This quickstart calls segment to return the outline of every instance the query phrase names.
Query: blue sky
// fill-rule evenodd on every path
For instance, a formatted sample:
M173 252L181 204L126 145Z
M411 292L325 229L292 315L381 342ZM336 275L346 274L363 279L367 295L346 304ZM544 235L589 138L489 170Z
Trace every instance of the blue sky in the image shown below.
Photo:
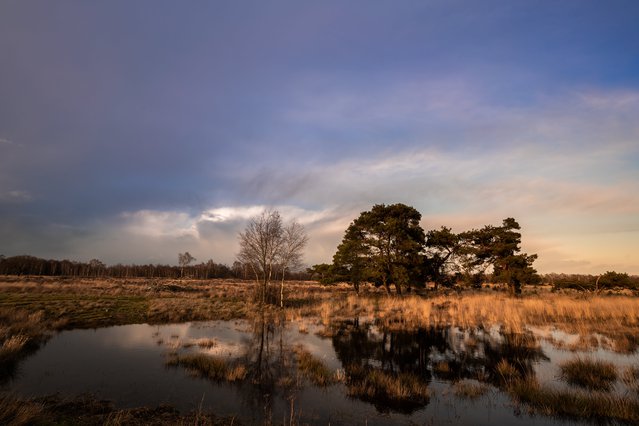
M0 10L0 253L86 260L97 257L106 262L177 262L177 253L189 250L197 259L231 263L237 251L237 232L264 207L273 207L305 224L311 238L306 255L307 263L329 262L349 222L374 204L403 202L420 210L426 230L448 225L458 232L515 217L523 227L523 250L539 254L538 271L597 273L614 270L639 274L639 24L639 3L632 1L350 1L346 2L254 1L111 1L107 2L4 0Z

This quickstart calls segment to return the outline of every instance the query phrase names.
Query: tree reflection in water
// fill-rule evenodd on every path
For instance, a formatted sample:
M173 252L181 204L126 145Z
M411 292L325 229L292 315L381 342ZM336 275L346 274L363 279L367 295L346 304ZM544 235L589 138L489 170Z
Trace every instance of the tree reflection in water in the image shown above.
M424 328L413 331L391 331L379 329L371 323L361 324L357 321L342 322L335 332L332 339L335 351L346 372L349 395L373 403L380 412L393 411L409 414L428 404L428 398L413 381L425 386L433 380L450 382L462 379L473 379L498 386L502 384L503 378L498 366L505 361L516 369L516 374L523 378L534 377L534 363L546 358L533 334L504 333L498 330L489 331L480 329L463 331L455 328ZM379 383L380 389L370 390L369 386L378 382L362 384L366 376L381 375L393 379ZM389 388L383 389L385 383Z
M246 404L260 409L265 419L271 419L273 415L273 407L274 401L283 400L291 400L294 396L295 381L293 377L293 351L286 339L285 326L285 320L280 317L259 312L252 325L253 331L251 338L245 341L245 347L242 361L247 367L247 383L243 384L241 392Z
M549 360L542 351L537 338L531 334L507 333L498 329L488 330L481 329L463 330L455 328L424 328L413 331L390 331L369 323L346 321L337 325L332 336L332 345L343 372L332 376L341 378L346 388L334 390L373 405L380 413L394 412L408 415L427 406L431 397L430 384L434 381L450 383L465 379L472 379L502 388L510 378L534 378L534 364L541 360ZM263 421L284 414L293 416L293 402L303 389L312 389L313 383L302 369L291 338L299 345L305 338L286 329L287 321L279 316L260 312L254 317L251 333L243 333L241 356L227 361L231 365L242 365L247 371L242 380L233 381L245 407L250 407L252 413ZM336 384L334 378L327 385Z

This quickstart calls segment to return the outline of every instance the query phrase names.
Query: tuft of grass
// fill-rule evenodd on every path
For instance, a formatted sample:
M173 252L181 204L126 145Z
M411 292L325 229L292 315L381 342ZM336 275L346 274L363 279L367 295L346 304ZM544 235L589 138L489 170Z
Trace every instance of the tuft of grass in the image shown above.
M433 367L434 372L435 372L441 375L448 375L451 371L450 364L446 361L441 361L436 363Z
M335 383L336 379L336 375L320 360L315 357L301 346L295 347L298 369L302 374L305 377L317 386L327 386Z
M352 366L347 369L348 381L348 394L351 396L362 397L369 400L383 400L397 402L413 402L423 404L427 404L430 398L430 391L425 383L419 380L416 376L405 373L393 374L377 369L369 369L357 366Z
M625 385L629 388L635 392L639 394L639 367L631 367L626 370L622 376L622 380Z
M194 375L200 377L206 378L211 380L232 382L244 380L247 373L247 368L241 364L231 365L222 358L199 353L194 354L174 355L167 360L166 365L170 367L182 367Z
M496 371L499 376L501 382L507 384L520 379L520 374L518 370L511 364L505 359L503 359L496 365Z
M617 369L614 363L598 360L578 357L574 359L564 362L559 366L561 371L561 378L567 381L569 384L592 390L608 391L612 386L618 377Z
M197 339L192 343L195 343L198 347L206 349L209 349L218 345L217 341L214 339L200 338L202 339Z
M456 382L453 386L453 391L456 396L462 398L472 399L476 399L485 394L489 389L487 385L479 382L467 380L463 380Z
M0 424L7 424L19 426L24 425L30 425L42 420L42 415L44 410L43 405L33 401L23 401L9 395L0 395Z
M639 420L639 402L635 398L613 395L596 391L567 390L560 390L541 386L535 379L526 379L512 382L508 387L508 392L519 401L529 406L534 411L545 415L581 419L600 419L608 422L613 421L636 424Z
M10 358L22 351L30 339L29 337L21 334L13 335L4 341L0 347L0 360Z

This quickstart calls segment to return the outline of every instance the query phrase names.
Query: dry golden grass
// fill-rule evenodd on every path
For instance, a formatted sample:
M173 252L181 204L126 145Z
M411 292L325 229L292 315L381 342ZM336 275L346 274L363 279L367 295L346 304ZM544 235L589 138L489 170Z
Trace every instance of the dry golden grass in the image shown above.
M405 402L413 402L424 404L428 402L430 397L430 391L425 383L419 380L415 375L402 373L396 374L392 374L378 369L368 368L364 368L357 366L351 366L347 368L347 389L348 395L371 400L393 401L398 403Z
M623 383L630 389L639 395L639 367L630 367L623 372L622 379Z
M23 401L8 395L0 395L0 424L14 425L18 426L34 424L41 419L44 409L42 404L32 401Z
M565 379L570 384L592 390L608 391L617 379L618 375L616 366L613 363L601 360L577 357L575 359L569 360L559 365L561 372L561 378Z
M247 367L240 363L228 361L224 358L198 353L193 354L173 355L167 360L166 365L172 367L181 367L185 369L195 376L205 378L216 381L235 382L244 380L247 373Z
M453 384L453 390L454 394L458 397L470 399L476 399L487 393L489 389L488 385L479 382L466 380L462 380L457 382Z
M507 384L520 379L520 374L518 370L505 359L503 359L497 364L496 371L499 375L500 382L503 384Z
M336 381L337 375L330 370L323 362L315 357L302 346L297 346L294 350L296 355L298 371L312 383L317 386L327 386L335 383Z
M612 339L614 343L613 349L626 352L635 348L639 342L639 338L633 337L639 335L639 299L625 296L603 296L584 298L549 293L537 295L533 297L513 298L501 293L492 293L464 294L426 298L418 296L396 297L361 297L350 295L344 299L324 302L318 309L325 324L329 318L335 320L357 316L369 316L375 318L384 326L390 329L412 329L435 326L468 328L500 326L505 332L523 335L528 326L553 326L568 332L588 336L594 333L600 333Z
M509 384L507 389L510 394L519 401L525 404L533 411L544 415L593 420L603 420L605 424L615 421L625 424L637 424L639 420L639 400L625 395L620 395L598 392L578 390L560 390L540 385L536 380L530 379L517 380Z
M114 426L127 425L196 425L200 426L209 425L235 425L239 424L234 417L218 417L210 413L204 413L200 410L186 414L182 414L176 409L165 405L153 408L145 407L122 409L116 409L111 402L98 400L90 398L64 399L57 397L49 397L34 399L22 399L12 395L0 395L0 424L13 426L34 425L106 425Z

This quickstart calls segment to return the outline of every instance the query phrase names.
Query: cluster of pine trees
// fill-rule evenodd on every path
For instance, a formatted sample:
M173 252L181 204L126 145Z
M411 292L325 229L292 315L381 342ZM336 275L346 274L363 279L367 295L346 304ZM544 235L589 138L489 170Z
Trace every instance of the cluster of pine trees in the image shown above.
M512 218L504 219L501 226L490 225L456 234L446 227L426 233L420 225L421 215L415 208L402 204L385 205L379 204L364 212L350 224L333 258L333 264L316 265L309 271L324 282L346 281L352 283L357 291L361 282L371 282L378 286L384 286L389 294L393 286L398 294L415 287L423 287L426 282L433 282L437 285L449 286L462 280L472 285L480 286L490 272L492 281L506 283L513 293L519 293L523 283L538 283L540 279L532 265L537 256L520 252L521 237L519 224Z

